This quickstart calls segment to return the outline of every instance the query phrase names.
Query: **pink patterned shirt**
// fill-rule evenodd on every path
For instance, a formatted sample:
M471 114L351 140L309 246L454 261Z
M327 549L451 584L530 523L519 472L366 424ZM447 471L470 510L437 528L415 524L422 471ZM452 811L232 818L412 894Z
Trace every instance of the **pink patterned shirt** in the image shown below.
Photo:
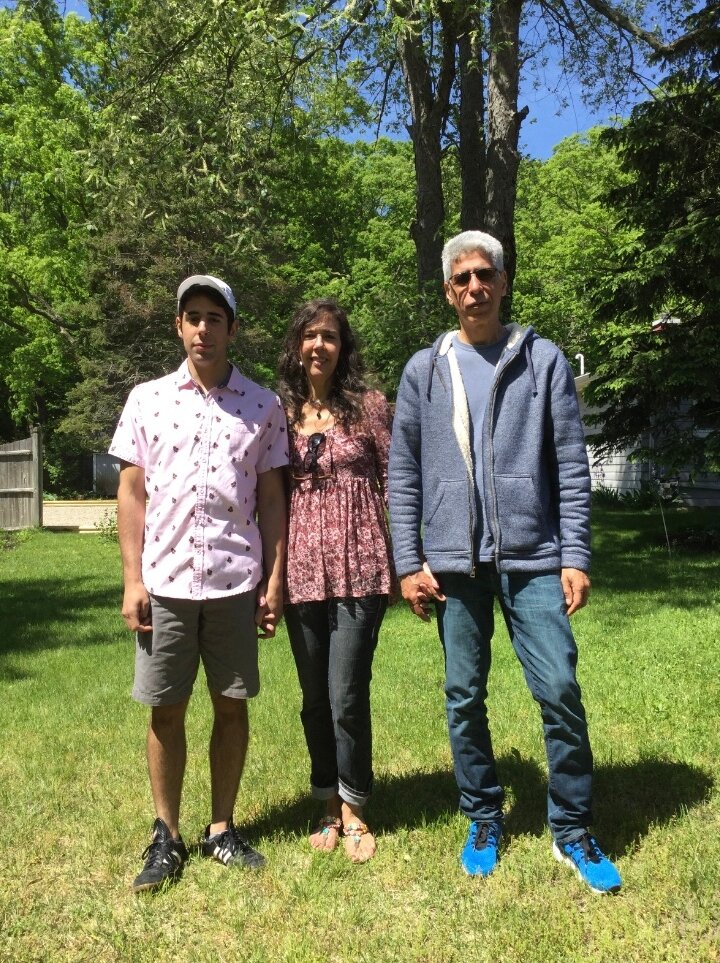
M291 469L293 474L286 566L286 600L291 604L340 597L360 597L391 593L393 580L386 514L388 458L393 415L386 400L377 390L363 394L363 415L359 424L352 425L347 432L338 424L325 431L325 446L318 460L318 472L307 474L302 467L308 448L308 436L291 432Z
M150 595L205 600L238 594L253 589L262 577L262 549L259 529L255 519L257 475L288 463L287 424L278 396L244 377L234 366L227 384L203 394L193 380L186 361L175 373L137 386L130 393L109 450L112 455L144 469L148 497L142 564L142 579Z

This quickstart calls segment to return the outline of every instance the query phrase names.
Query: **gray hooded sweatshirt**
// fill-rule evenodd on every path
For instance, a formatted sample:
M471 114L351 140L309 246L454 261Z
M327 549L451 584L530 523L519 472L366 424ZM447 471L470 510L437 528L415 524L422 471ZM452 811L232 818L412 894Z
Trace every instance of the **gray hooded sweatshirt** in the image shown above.
M562 352L551 342L538 336L533 329L511 324L509 338L498 363L483 419L482 438L485 519L494 539L496 568L502 572L558 570L565 567L590 570L590 477L584 437L572 372ZM473 551L476 517L472 450L466 397L452 343L455 332L447 332L432 347L416 353L406 365L399 389L394 419L389 469L390 518L396 571L399 577L418 571L426 559L433 572L474 573Z

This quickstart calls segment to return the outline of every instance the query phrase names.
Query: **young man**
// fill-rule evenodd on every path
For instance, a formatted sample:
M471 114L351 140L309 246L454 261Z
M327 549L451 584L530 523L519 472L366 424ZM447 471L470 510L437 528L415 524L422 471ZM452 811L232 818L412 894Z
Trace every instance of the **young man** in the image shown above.
M282 612L282 572L286 518L283 470L288 461L286 419L278 397L247 379L227 360L228 347L237 330L235 297L227 284L212 275L194 275L179 285L175 327L188 357L175 373L137 386L129 396L109 450L122 461L118 497L118 528L124 575L123 619L136 636L134 699L152 707L147 740L147 759L156 817L144 868L134 881L133 891L154 889L179 876L188 855L179 830L180 799L186 759L185 714L201 658L214 708L214 723L210 742L211 818L200 844L202 854L224 863L260 869L265 859L242 838L232 819L249 737L247 700L259 692L257 638L273 636Z
M549 769L548 814L555 858L571 866L596 893L620 889L620 876L590 833L592 756L576 673L577 651L568 617L586 603L589 590L590 532L590 478L573 377L565 358L554 344L515 324L503 327L499 310L507 285L501 244L487 233L466 232L448 241L442 253L446 296L460 325L408 361L398 393L390 460L389 485L392 534L396 567L404 596L417 616L427 621L429 603L437 602L438 624L445 655L447 716L461 809L471 821L460 863L469 875L487 876L495 869L502 830L502 791L496 772L486 710L494 598L498 598L528 685L541 710Z

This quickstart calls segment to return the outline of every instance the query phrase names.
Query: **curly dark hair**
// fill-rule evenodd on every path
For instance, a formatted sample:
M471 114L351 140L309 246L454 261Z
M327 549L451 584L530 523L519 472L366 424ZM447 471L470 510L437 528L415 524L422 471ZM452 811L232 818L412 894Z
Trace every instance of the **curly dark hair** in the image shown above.
M305 328L321 314L327 313L337 321L340 334L340 352L327 402L335 414L336 420L346 427L359 421L362 415L362 394L368 390L364 377L364 366L357 347L355 336L349 324L346 312L334 299L321 299L308 301L297 309L288 328L278 366L279 380L278 390L286 410L291 427L301 422L303 405L310 398L310 386L300 358L301 342Z

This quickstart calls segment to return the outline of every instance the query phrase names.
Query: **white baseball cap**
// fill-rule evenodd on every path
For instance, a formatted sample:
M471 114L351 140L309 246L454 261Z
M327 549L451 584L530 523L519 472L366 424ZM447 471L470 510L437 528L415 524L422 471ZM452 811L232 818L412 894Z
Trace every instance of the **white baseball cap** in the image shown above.
M218 292L226 303L234 321L236 312L236 303L235 298L231 289L224 281L217 277L210 275L193 275L184 280L180 285L177 292L177 308L179 314L180 308L180 303L184 295L194 286L210 288Z

